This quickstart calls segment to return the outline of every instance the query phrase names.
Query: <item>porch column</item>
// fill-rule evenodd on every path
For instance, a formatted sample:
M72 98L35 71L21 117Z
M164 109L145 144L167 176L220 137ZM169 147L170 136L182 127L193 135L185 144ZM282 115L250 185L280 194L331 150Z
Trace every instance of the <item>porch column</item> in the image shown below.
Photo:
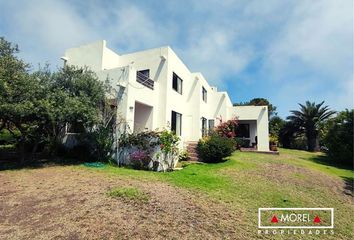
M262 110L259 115L258 119L257 120L257 135L258 143L257 150L260 151L269 151L269 137L268 132L269 134L268 125L268 115L267 111L263 110Z

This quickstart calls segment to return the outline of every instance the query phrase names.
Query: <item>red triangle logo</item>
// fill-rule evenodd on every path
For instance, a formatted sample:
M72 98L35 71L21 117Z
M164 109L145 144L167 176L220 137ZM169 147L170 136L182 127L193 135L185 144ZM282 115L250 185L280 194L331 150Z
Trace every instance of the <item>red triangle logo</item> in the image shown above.
M315 223L320 223L321 222L320 218L316 215L313 221Z
M276 215L274 215L271 220L272 223L278 223L278 219L277 219Z

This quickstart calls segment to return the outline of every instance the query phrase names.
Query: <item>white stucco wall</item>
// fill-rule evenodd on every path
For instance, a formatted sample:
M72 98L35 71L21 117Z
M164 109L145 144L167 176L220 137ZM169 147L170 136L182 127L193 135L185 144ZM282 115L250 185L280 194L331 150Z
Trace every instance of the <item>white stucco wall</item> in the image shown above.
M75 48L71 48L66 50L64 56L67 60L67 64L82 67L86 66L90 67L92 71L98 71L102 70L102 65L103 53L105 45L106 44L104 40L103 41L99 41L89 44L85 45Z

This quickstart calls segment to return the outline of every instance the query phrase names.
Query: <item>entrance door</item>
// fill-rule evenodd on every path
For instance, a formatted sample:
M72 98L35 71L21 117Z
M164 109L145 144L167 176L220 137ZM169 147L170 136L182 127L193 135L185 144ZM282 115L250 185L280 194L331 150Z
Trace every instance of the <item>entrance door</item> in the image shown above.
M147 130L152 130L152 127L153 107L147 105L139 102L135 102L134 121L134 132L141 132Z

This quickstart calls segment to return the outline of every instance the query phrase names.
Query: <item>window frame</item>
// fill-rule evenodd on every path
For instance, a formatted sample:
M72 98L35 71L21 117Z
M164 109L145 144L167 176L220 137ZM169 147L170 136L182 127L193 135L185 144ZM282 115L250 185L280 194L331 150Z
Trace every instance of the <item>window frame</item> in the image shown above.
M148 78L150 78L150 69L146 69L142 70L140 70L136 71L144 75ZM145 71L147 74L144 74Z
M202 99L206 104L207 102L207 91L203 86L202 88Z
M207 118L203 117L201 117L201 125L202 137L207 136L208 126L208 122Z
M171 131L173 131L177 136L181 136L182 134L182 114L172 110L171 113ZM179 120L179 124L178 123ZM177 126L179 125L179 127ZM178 127L178 130L177 128Z
M208 119L208 127L209 131L212 131L215 127L215 120L213 119ZM211 123L212 121L212 125Z
M150 69L143 69L145 70L140 70L136 71L136 81L146 87L152 90L154 90L154 81L150 79Z
M173 71L172 82L172 89L178 93L182 95L183 93L183 80L174 72ZM175 87L176 84L176 89ZM176 83L175 81L176 79Z

